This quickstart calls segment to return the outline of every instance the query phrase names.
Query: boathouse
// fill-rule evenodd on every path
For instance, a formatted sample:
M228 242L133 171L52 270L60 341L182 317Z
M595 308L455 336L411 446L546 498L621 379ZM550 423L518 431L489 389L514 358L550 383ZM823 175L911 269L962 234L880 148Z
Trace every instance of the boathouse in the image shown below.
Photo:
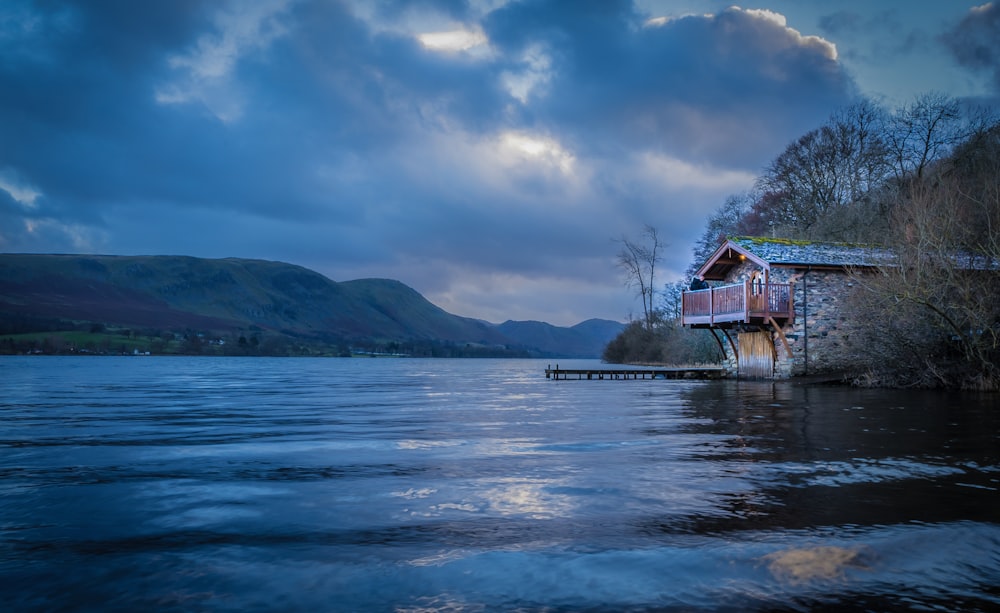
M725 354L728 373L744 378L785 378L804 375L834 374L850 370L852 358L848 341L852 331L844 312L846 300L859 277L872 272L891 257L886 250L856 245L755 237L736 237L725 240L696 272L710 284L709 289L684 292L682 296L682 320L684 325L711 330Z

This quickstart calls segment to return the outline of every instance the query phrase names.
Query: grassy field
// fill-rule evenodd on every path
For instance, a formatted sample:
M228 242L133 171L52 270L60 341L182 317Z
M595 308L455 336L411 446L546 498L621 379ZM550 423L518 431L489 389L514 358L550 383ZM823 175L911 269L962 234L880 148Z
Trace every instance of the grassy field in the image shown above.
M133 353L137 351L141 353L155 350L159 353L174 353L179 343L173 340L168 341L158 338L140 337L114 332L92 332L72 330L73 331L53 331L0 335L0 346L15 347L22 350L16 353L26 352L25 348L45 353Z

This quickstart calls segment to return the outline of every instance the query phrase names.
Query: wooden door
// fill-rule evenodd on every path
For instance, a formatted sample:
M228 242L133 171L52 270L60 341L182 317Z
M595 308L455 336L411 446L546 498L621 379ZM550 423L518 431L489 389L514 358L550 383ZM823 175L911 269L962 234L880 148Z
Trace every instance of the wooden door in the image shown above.
M772 378L774 373L775 353L774 345L770 333L765 331L745 332L738 334L738 373L740 378Z

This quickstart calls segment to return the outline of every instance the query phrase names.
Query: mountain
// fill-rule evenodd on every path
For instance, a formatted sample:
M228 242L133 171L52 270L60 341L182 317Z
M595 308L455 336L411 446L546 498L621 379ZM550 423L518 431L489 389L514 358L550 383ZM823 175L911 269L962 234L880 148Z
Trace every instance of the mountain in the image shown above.
M609 330L623 324L586 322L569 329L540 324L546 332L532 340L515 321L498 326L447 313L401 282L385 279L364 279L337 283L310 269L279 262L236 258L207 259L179 256L133 256L0 254L0 334L84 327L130 328L151 336L167 332L236 338L250 333L305 342L374 347L446 344L509 349L511 345L530 354L599 357Z
M520 346L536 348L547 354L565 357L599 357L604 347L622 331L625 325L609 320L591 319L571 327L558 327L547 323L535 321L508 321L496 327L502 334Z

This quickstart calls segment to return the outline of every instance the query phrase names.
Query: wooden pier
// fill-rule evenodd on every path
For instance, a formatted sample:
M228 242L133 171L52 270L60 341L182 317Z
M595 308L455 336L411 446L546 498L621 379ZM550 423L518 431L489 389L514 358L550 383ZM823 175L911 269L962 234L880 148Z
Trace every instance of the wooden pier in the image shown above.
M725 377L725 369L720 366L661 368L642 367L614 369L563 369L557 364L555 368L547 367L545 371L546 378L554 380L601 380L605 379L614 380L663 379L720 379Z

